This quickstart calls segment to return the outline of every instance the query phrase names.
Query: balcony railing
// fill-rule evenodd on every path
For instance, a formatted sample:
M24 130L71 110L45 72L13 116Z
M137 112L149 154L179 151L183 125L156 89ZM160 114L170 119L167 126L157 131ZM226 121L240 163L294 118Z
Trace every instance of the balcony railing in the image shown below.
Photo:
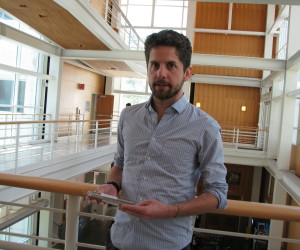
M20 238L29 239L26 244L22 244L4 240L0 240L0 248L17 250L20 249L49 249L56 244L63 244L65 250L75 250L78 246L87 247L93 249L105 249L105 247L97 245L78 242L78 235L80 227L80 218L84 217L95 218L104 221L112 221L113 217L100 214L93 214L80 211L83 201L84 194L88 191L96 190L97 185L91 184L42 178L0 173L0 185L10 186L29 189L58 193L67 195L67 204L66 209L59 209L51 207L45 207L0 201L0 204L7 205L18 206L30 209L34 208L38 211L45 210L51 213L61 213L65 215L66 224L65 235L65 239L59 239L51 236L43 237L32 234L13 233L0 231L0 235L16 236ZM276 205L260 203L229 200L228 208L222 211L218 210L214 210L209 213L215 213L228 215L243 216L254 218L263 218L288 221L300 222L300 207L292 206ZM300 239L295 239L281 238L272 236L262 235L256 235L245 233L241 233L224 231L210 230L202 228L194 228L195 233L203 232L216 235L216 234L229 235L236 237L241 237L251 239L270 240L274 240L296 244L300 244ZM48 242L48 248L36 246L36 240Z
M90 0L89 2L91 5L112 28L121 38L129 48L131 50L144 50L144 42L139 36L127 18L122 11L117 3L113 0Z
M231 146L235 148L236 149L252 149L256 150L265 151L267 150L268 131L251 127L236 126L226 125L221 125L222 131L222 140L225 146L226 145Z
M116 132L117 120L108 119L98 120L82 120L83 116L76 116L74 120L63 120L51 121L47 120L33 121L14 121L0 122L0 171L12 169L17 173L20 167L38 162L50 160L64 155L76 153L99 147L116 143L116 137L114 131Z
M46 161L64 155L72 154L116 143L117 125L119 119L93 120L84 120L84 116L80 115L63 116L62 119L57 121L45 120L41 117L35 121L23 120L15 121L16 116L13 121L9 120L10 116L5 117L7 121L0 122L0 171L14 169L15 173L19 173L18 168L41 161ZM262 151L266 151L266 139L268 135L268 131L251 128L230 126L223 125L222 128L222 136L224 147L230 147L236 150L241 150L248 149Z

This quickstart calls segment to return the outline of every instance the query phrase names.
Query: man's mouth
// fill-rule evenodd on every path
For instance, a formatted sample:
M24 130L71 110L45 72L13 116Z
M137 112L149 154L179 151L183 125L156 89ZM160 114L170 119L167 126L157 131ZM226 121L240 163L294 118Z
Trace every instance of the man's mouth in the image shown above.
M166 82L156 82L152 85L155 87L165 88L166 87L170 87L170 84Z

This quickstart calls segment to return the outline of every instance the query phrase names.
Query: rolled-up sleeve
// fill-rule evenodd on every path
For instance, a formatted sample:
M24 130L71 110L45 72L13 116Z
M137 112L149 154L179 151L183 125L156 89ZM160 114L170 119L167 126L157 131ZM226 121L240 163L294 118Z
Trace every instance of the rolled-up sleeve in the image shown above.
M123 168L124 164L124 143L123 132L122 134L124 120L125 112L125 108L121 113L118 125L117 134L117 150L114 157L114 165L120 168Z
M223 147L221 137L220 129L214 126L209 129L205 131L205 135L203 137L202 146L198 156L198 160L200 165L200 170L203 182L204 188L203 192L207 192L213 194L219 201L218 205L218 209L226 209L228 204L227 200L227 196L228 186L226 182L227 169L224 164Z

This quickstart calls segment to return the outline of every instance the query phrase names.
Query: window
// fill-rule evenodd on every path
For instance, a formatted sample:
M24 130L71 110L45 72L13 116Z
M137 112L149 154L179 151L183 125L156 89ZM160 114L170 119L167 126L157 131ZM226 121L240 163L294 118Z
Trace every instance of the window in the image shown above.
M1 88L0 95L0 111L8 111L8 112L12 111L11 107L10 107L12 104L13 98L14 80L8 80L0 79L0 90Z
M53 43L50 41L45 37L41 35L36 31L26 24L15 18L8 13L4 11L4 10L0 8L0 22L4 23L9 26L13 27L13 28L21 30L21 31L33 36L46 42L51 43Z
M151 91L145 79L122 78L114 78L113 87L113 95L115 96L114 101L114 114L118 116L125 107L127 103L131 103L131 105L139 104L148 100L151 94Z
M175 29L179 32L185 34L186 32L187 19L188 5L188 1L180 1L158 0L153 1L151 0L144 1L132 0L121 0L121 8L123 12L139 35L144 41L148 34L155 32L157 32L163 29Z

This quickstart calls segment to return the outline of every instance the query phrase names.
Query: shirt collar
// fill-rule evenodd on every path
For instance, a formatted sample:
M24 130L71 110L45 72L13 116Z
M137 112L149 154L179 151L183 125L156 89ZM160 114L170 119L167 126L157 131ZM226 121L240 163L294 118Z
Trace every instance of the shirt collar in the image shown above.
M187 106L189 102L188 101L184 94L183 94L180 99L178 99L175 103L171 105L171 109L172 108L179 113L183 112ZM151 105L152 96L152 94L147 102L146 101L145 107L151 111L154 111Z

